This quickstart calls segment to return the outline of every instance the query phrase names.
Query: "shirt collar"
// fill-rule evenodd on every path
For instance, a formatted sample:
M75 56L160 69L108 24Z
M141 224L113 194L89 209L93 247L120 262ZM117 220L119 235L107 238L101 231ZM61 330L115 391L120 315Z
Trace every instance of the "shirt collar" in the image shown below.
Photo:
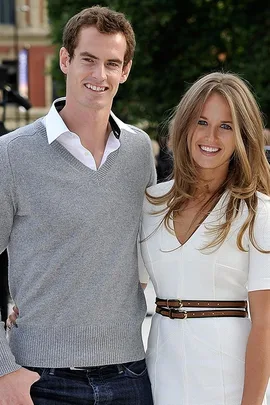
M110 119L112 119L119 128L121 130L123 129L129 132L135 134L133 133L137 133L127 124L126 124L123 122L118 118L117 118L115 114L111 111L110 114ZM111 124L111 121L110 122Z
M61 117L59 113L64 106L66 98L62 97L55 100L52 105L48 113L45 117L45 124L47 135L49 145L61 135L65 133L70 131ZM115 116L115 115L111 110L109 120L113 132L116 138L119 139L121 132L121 130L125 130L131 133L135 133L133 129L128 125L123 122Z

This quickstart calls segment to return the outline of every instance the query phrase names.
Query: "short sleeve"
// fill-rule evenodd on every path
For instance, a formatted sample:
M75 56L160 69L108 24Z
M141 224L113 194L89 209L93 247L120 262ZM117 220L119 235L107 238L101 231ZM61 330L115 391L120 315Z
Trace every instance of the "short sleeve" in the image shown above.
M249 240L249 268L248 287L248 291L263 290L270 289L270 253L263 253L259 251L254 247ZM258 197L258 204L254 226L254 234L255 240L257 244L261 249L270 251L270 198L264 195L263 198Z

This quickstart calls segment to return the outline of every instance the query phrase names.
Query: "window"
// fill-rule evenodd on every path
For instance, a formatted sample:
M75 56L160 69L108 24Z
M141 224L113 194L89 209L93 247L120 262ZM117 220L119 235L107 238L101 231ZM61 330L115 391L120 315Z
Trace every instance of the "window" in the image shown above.
M14 24L15 20L14 15L15 17L15 1L17 0L0 0L0 24Z

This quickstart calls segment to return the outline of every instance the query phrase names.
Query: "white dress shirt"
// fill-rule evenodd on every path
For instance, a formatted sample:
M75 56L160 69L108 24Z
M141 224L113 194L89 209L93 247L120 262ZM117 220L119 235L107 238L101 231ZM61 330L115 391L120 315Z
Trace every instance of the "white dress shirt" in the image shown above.
M86 166L93 170L98 170L95 160L91 152L82 145L80 138L76 133L70 131L61 117L56 107L58 103L62 103L66 100L64 96L63 98L59 98L54 101L48 113L44 118L44 122L46 129L48 141L49 144L56 140L70 152L77 159ZM117 150L120 146L120 141L115 135L112 130L108 138L99 168L104 164L109 154ZM109 114L119 129L119 136L121 129L125 129L130 132L134 133L131 127L121 121L112 112Z

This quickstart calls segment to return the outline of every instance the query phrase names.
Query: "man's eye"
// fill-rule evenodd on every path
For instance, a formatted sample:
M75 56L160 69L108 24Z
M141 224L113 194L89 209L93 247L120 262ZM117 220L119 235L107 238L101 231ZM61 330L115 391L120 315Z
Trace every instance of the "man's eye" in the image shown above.
M113 62L109 62L108 65L112 67L116 67L115 68L119 66L117 63Z
M204 120L199 120L198 123L198 125L207 125L207 122Z
M229 125L225 123L224 122L221 126L221 128L225 129L226 130L232 130L232 127Z
M90 62L94 61L93 60L89 58L83 58L83 61Z

